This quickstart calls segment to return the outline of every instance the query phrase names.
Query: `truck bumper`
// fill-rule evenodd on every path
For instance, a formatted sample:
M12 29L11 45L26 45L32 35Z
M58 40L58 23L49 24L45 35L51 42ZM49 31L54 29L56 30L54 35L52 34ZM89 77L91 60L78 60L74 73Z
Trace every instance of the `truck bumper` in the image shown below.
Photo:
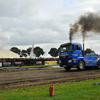
M76 60L70 60L66 61L60 61L59 65L60 63L60 67L68 67L66 66L72 67L77 65Z

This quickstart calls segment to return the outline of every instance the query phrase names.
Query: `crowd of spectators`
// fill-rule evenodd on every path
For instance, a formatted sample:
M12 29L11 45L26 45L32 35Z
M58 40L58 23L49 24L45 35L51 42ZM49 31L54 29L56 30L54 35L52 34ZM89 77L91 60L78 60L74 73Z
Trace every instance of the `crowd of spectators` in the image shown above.
M0 65L3 66L27 66L40 65L44 65L44 62L47 61L57 61L58 64L59 58L2 58L4 59L0 59L0 63L2 63Z

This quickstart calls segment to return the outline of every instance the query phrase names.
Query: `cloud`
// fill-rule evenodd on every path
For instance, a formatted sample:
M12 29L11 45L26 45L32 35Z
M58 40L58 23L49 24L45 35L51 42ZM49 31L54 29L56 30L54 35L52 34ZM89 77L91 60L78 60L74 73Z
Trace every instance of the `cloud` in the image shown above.
M38 44L39 43L48 43L59 42L56 40L60 40L61 39L62 41L61 35L64 39L66 35L65 33L60 34L59 32L55 31L51 28L36 28L36 29L28 31L24 29L17 29L13 31L15 31L11 36L9 39L9 40L8 44L13 45L20 45L18 44L23 45L30 45L32 43ZM65 36L62 36L63 35Z
M77 20L78 20L79 16L85 14L83 13L94 11L92 12L99 11L99 9L100 1L92 0L93 1L87 0L82 1L80 0L16 0L18 1L12 0L6 0L6 2L2 0L0 0L0 47L5 48L3 49L8 49L13 46L25 47L25 48L33 44L42 46L45 49L50 49L53 45L51 44L54 44L55 47L61 44L62 43L69 42L69 29L70 29L69 25ZM81 42L82 40L78 38L75 38L74 41L76 41ZM98 41L94 41L95 43Z

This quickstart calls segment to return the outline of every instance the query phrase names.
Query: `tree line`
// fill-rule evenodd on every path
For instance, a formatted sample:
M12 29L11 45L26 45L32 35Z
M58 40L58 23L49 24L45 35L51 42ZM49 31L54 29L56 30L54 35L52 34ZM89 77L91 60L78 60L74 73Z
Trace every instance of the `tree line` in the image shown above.
M13 47L9 50L12 51L20 55L20 57L24 57L22 56L26 57L31 55L30 54L32 47L30 47L25 50L20 50L20 49L16 47ZM39 47L35 47L33 51L33 53L34 53L36 57L40 57L39 56L44 54L45 53L43 49L42 48L38 46ZM58 49L56 48L51 48L49 52L48 53L53 57L57 57L58 55L59 47ZM85 55L88 53L92 53L90 52L94 53L95 53L95 52L88 48L85 50Z
M32 47L27 48L26 50L20 50L20 49L16 47L13 47L9 50L16 53L20 55L20 57L24 57L22 56L26 57L31 55L30 54ZM34 53L36 57L40 57L39 56L44 54L45 53L43 49L42 48L38 46L39 47L35 47L33 51L33 53ZM53 57L57 57L58 55L58 49L56 48L51 48L49 52L48 53Z

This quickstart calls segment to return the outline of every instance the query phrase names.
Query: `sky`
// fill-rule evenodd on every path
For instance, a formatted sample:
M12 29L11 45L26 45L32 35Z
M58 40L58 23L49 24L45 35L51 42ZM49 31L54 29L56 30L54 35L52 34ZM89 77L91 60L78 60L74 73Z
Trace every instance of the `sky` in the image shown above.
M49 52L51 48L58 48L62 43L66 43L69 42L69 36L70 24L72 24L79 19L80 16L83 15L88 12L96 12L100 13L100 0L0 0L0 50L10 50L11 47L17 47L22 50L22 49L26 50L27 48L32 47L32 44L34 44L34 47L40 46L45 52ZM91 35L91 36L85 39L85 49L88 48L90 48L98 54L100 54L100 37L99 35L95 36ZM80 35L76 35L73 40L73 42L78 42L82 44L82 36Z

